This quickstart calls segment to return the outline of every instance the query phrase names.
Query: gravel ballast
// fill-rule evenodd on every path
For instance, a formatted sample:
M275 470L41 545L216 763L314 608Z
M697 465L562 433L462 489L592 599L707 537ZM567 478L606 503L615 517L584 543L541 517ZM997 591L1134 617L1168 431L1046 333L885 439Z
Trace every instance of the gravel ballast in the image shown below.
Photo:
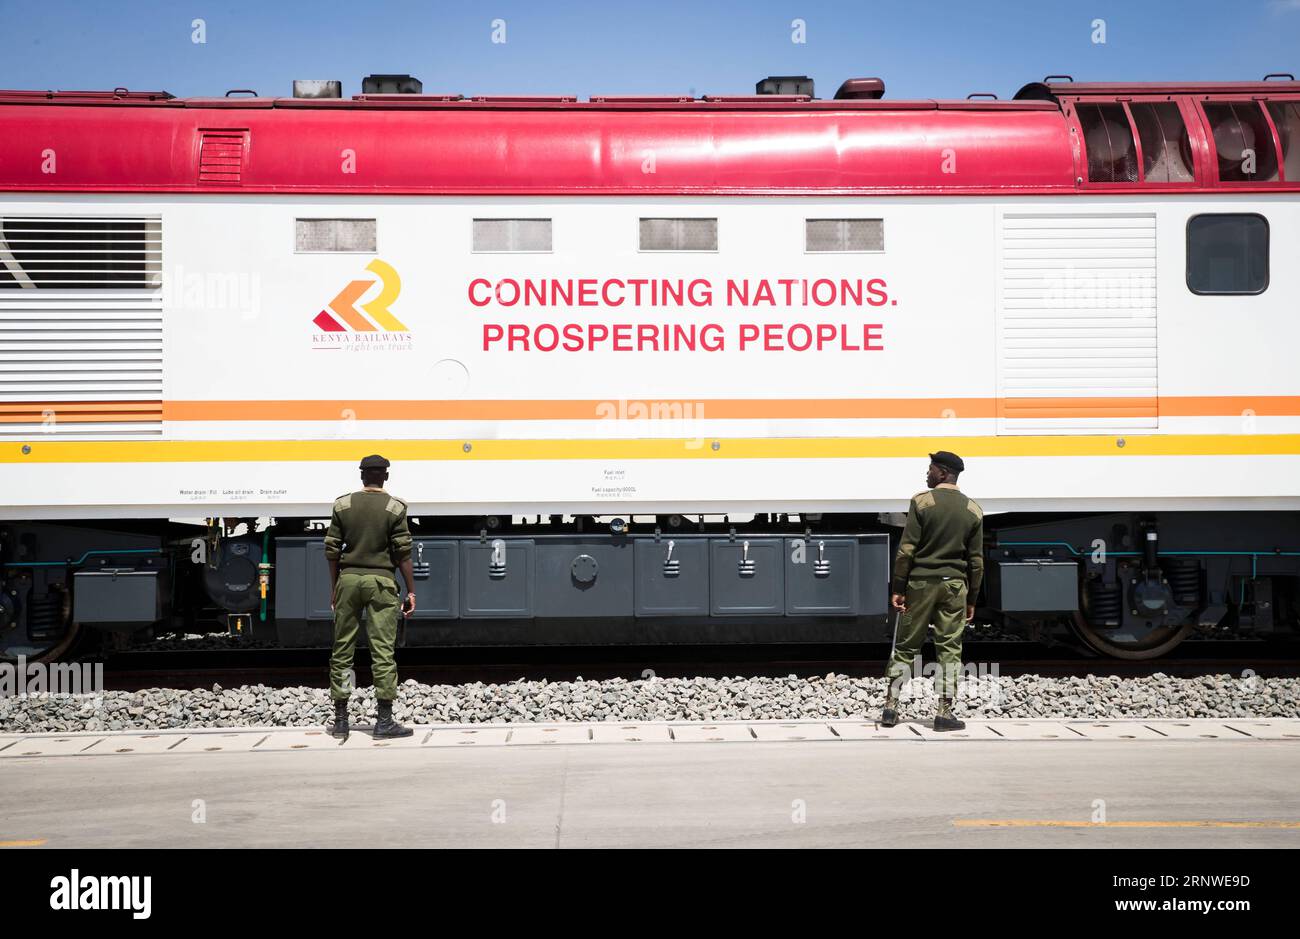
M580 721L861 719L878 717L885 695L885 680L829 674L823 677L769 677L617 679L428 685L409 680L401 684L394 714L399 720L417 723L480 723ZM1239 677L1224 675L1179 678L1158 673L1140 677L1102 676L1047 678L1031 675L969 679L962 683L955 712L970 718L1147 719L1300 717L1300 678ZM259 726L310 726L326 724L333 709L324 687L214 686L210 689L180 690L161 688L77 696L27 695L0 697L0 733L56 733L84 731ZM932 717L936 702L931 679L919 678L903 687L902 719ZM368 724L376 714L373 688L362 688L351 697L351 720Z

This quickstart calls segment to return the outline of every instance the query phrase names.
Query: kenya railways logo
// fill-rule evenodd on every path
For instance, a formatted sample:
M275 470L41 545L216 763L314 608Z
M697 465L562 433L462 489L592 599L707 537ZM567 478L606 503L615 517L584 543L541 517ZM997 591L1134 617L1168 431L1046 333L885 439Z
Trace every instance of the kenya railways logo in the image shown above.
M313 348L393 351L412 348L409 328L393 314L390 309L401 292L401 278L392 266L376 258L365 268L379 279L356 279L349 282L312 320L318 330L313 336Z

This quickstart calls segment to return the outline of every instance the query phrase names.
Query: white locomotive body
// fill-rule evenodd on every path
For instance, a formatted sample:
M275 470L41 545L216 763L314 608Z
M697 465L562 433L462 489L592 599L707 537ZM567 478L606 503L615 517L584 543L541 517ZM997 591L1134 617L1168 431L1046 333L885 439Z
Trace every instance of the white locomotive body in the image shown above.
M93 291L9 291L0 297L10 329L7 371L34 405L29 422L7 424L4 517L15 519L318 514L352 479L358 454L382 451L398 465L394 481L416 514L896 511L919 486L926 452L949 448L969 459L969 484L988 510L1300 509L1300 378L1290 362L1299 339L1300 268L1274 263L1267 292L1250 298L1194 295L1185 285L1188 219L1227 212L1267 215L1273 248L1300 243L1300 200L1288 197L1135 197L857 199L851 215L881 221L885 250L855 253L805 251L807 222L849 214L843 201L818 198L477 200L408 197L367 200L100 197L76 200L77 214L146 220L161 249L161 287L103 301ZM404 330L324 332L313 320L353 282L366 285L352 305L363 308L386 288L375 261L397 287L388 309ZM295 221L343 215L374 220L376 252L295 253ZM639 251L638 222L643 217L717 219L717 251L681 253ZM473 220L483 218L545 219L552 224L550 252L473 253ZM153 420L81 421L81 407L97 398L162 400ZM6 218L62 218L67 203L8 196L0 204ZM633 307L639 280L669 289Z

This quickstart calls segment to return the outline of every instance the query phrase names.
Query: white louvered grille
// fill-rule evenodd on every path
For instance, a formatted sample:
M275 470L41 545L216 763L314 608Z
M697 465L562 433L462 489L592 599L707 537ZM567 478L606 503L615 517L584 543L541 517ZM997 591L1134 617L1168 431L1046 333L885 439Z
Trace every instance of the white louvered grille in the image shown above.
M162 349L161 222L158 218L36 217L0 217L0 437L38 440L43 437L106 435L160 435L162 415Z
M1004 214L1001 222L998 320L1000 396L1002 400L1001 433L1068 432L1108 432L1156 428L1158 424L1158 403L1155 218L1153 214L1060 214Z

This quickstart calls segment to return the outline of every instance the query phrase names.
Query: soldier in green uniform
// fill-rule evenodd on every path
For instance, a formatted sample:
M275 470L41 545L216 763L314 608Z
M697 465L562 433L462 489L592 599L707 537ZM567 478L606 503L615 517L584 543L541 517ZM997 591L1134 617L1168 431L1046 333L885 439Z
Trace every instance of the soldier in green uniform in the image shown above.
M336 499L325 543L333 593L334 637L330 666L330 692L336 708L331 734L336 737L348 735L348 702L351 690L350 677L362 609L367 612L367 633L379 716L373 732L375 737L410 737L414 732L392 719L392 706L398 690L395 657L399 604L394 571L399 566L408 592L414 583L411 558L412 538L407 525L407 503L383 490L391 463L380 455L370 455L360 462L362 489ZM402 615L409 616L415 611L415 594L409 591L400 607Z
M880 724L891 727L898 721L898 694L901 685L911 674L914 661L926 638L929 625L934 624L939 673L935 680L941 701L933 724L936 731L961 730L966 725L952 714L952 706L962 662L961 649L965 624L974 618L974 602L983 579L982 509L958 489L956 482L965 465L959 456L945 450L930 454L931 461L926 479L928 490L912 497L894 568L890 599L897 612L894 645L885 673L890 682Z

